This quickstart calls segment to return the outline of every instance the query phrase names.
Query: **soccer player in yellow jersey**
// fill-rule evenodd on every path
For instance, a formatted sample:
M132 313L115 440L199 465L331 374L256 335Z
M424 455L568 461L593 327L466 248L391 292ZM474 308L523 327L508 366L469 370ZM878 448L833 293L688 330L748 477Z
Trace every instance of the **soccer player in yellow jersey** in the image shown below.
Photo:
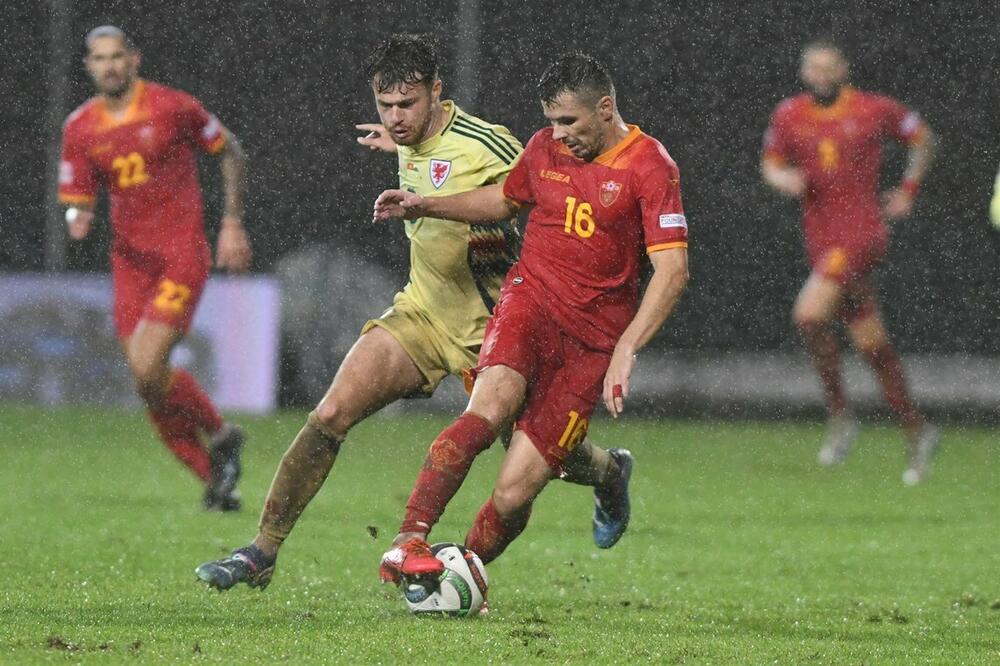
M201 564L195 574L214 588L227 589L240 582L262 589L270 582L279 548L329 473L351 426L399 398L430 395L448 374L466 377L475 364L487 323L506 273L516 256L514 221L477 225L426 217L404 223L411 248L409 281L384 314L364 325L361 336L345 357L331 385L282 458L265 501L256 539L226 558ZM373 133L358 140L365 146L398 153L400 187L422 194L453 194L504 181L523 148L507 130L464 113L452 101L442 100L436 55L427 40L399 34L384 41L365 62L382 125L360 125ZM631 454L624 450L605 451L583 442L565 466L565 479L595 487L595 539L600 547L611 547L628 523L627 485L632 465ZM424 468L442 477L461 479L481 449L459 450L431 450Z

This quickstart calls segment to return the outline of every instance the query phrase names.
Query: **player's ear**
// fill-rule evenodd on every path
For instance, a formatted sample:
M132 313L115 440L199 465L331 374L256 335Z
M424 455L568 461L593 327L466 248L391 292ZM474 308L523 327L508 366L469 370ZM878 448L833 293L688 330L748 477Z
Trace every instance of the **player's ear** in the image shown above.
M437 103L440 99L441 94L443 89L443 84L441 79L436 79L431 87L431 98L433 103Z
M605 95L597 102L597 112L602 121L609 121L613 118L615 110L615 104L613 99L610 95Z

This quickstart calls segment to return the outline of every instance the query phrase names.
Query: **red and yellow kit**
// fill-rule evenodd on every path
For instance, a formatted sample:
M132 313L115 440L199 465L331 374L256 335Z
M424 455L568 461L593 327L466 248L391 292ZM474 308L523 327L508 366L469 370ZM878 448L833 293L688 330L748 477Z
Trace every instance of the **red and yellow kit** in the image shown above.
M584 438L590 416L601 391L612 350L637 311L641 263L645 253L687 246L687 226L681 202L678 168L660 143L632 125L625 139L589 163L574 157L547 127L534 135L504 185L504 195L519 205L532 205L519 262L511 269L486 332L478 368L504 364L520 372L529 382L528 397L516 428L526 432L550 465L558 470L565 456Z
M804 229L807 253L812 266L833 278L847 281L864 274L884 255L887 239L887 230L881 217L878 189L883 143L887 138L911 145L918 140L925 128L918 115L891 98L846 87L831 106L819 106L807 92L785 100L776 108L764 140L764 159L798 167L806 177L807 191L803 200Z
M112 236L111 258L115 296L115 320L119 335L128 336L141 318L147 317L184 329L188 327L210 267L210 254L204 231L203 210L196 159L198 150L216 154L224 147L225 139L221 124L192 95L140 79L129 107L119 115L110 113L101 97L92 98L72 113L65 122L59 180L59 200L68 205L92 205L101 187L109 193Z

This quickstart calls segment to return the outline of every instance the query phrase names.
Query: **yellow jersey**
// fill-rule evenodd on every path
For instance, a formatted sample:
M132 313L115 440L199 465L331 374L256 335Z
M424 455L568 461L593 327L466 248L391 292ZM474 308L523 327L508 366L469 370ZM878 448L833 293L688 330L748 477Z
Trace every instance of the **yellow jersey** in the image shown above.
M475 224L425 217L404 222L406 234L410 242L410 267L409 280L403 291L426 315L436 329L462 347L473 347L482 343L486 324L497 298L504 277L516 258L519 237L513 220L498 224ZM465 192L484 185L502 184L523 149L519 141L504 127L491 124L464 112L451 101L442 101L447 120L437 134L418 145L397 147L400 188L426 196L441 196Z

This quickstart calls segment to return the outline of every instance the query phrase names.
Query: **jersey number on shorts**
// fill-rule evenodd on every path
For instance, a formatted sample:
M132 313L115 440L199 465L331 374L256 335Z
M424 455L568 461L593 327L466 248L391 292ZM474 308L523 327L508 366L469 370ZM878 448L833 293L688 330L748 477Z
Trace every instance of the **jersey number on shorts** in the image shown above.
M146 171L144 158L137 152L132 152L127 155L121 156L117 156L112 163L112 167L117 173L117 183L120 188L126 188L142 184L148 181L149 177Z
M565 234L570 234L574 232L582 238L588 238L592 236L596 227L596 223L592 216L593 210L591 204L584 202L578 203L576 197L566 196L566 208L564 230Z
M566 427L559 441L558 446L564 448L568 451L572 451L584 438L586 434L588 426L588 419L580 417L579 413L572 409L569 413L569 419Z
M164 279L159 285L157 295L154 300L154 307L158 310L165 313L173 315L178 315L182 313L187 305L191 295L191 291L189 287L185 285L177 283L168 279Z
M818 143L817 150L821 165L824 171L833 171L837 168L839 160L839 151L836 143L833 139L825 138Z

